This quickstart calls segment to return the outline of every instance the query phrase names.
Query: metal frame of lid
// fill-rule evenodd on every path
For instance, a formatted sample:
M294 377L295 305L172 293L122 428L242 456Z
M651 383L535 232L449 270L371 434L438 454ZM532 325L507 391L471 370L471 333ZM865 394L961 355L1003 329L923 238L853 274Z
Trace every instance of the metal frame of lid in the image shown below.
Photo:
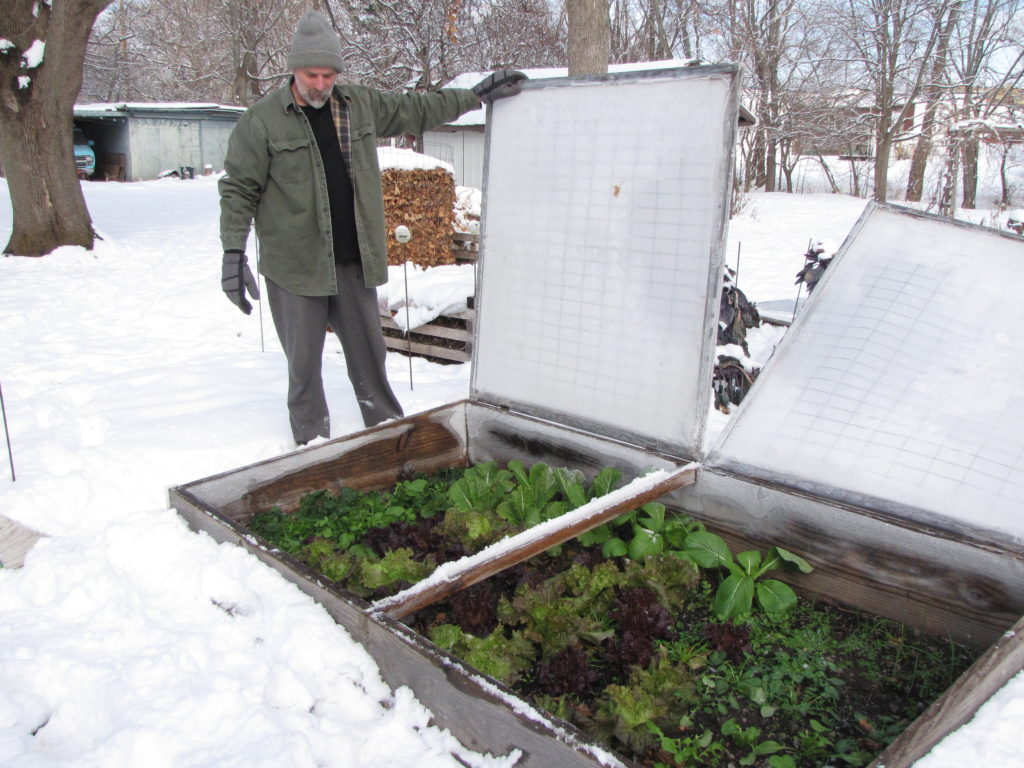
M685 458L700 452L709 408L739 100L738 69L733 65L714 65L526 82L520 95L489 106L485 156L481 248L477 279L471 398Z
M1016 299L1024 292L1024 243L1019 236L894 205L870 203L864 211L748 395L706 459L705 464L949 532L1020 549L1024 546L1024 518L1010 511L1024 508L1024 396L1018 384L1024 376L1024 359L1012 342L1014 330L1024 322L1024 304Z

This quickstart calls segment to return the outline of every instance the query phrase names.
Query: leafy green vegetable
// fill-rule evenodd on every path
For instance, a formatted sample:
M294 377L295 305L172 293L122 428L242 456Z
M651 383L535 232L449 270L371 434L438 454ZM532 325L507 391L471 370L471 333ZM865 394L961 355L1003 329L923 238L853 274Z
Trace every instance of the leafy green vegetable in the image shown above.
M434 570L436 563L431 559L420 561L415 560L413 551L404 547L389 551L380 559L363 559L360 563L360 583L368 589L373 590L403 582L414 583L424 578Z
M465 512L482 512L494 510L506 494L514 487L513 476L510 471L498 468L495 462L486 462L467 468L462 477L454 482L448 492L448 498L456 508Z
M560 487L556 472L543 462L536 463L527 472L520 461L510 461L508 466L518 483L497 506L497 513L508 522L520 529L528 528L558 516L566 511L568 505L563 501L556 500Z
M652 746L657 741L648 726L650 722L661 728L674 726L677 713L696 702L696 688L690 671L684 666L674 664L662 653L646 668L634 668L626 685L609 685L605 691L606 697L602 700L595 715L595 722L599 732L606 737L612 737L636 751L641 751Z
M581 637L596 639L606 636L610 628L609 610L614 597L614 588L624 583L624 576L614 562L608 561L599 564L592 569L576 564L537 587L525 584L518 588L512 600L503 597L498 610L499 619L508 625L521 628L524 637L538 644L545 655L559 652Z
M581 471L558 467L555 471L556 478L567 501L571 510L584 505L589 499L584 483L586 478Z
M512 684L519 680L523 674L532 668L536 657L536 651L532 643L526 640L520 632L513 631L507 635L499 628L486 637L479 638L464 632L457 625L443 624L431 629L430 638L435 644L461 658L478 670L508 684Z
M727 620L749 616L753 606L755 595L758 603L764 611L771 613L784 611L793 607L797 601L796 595L788 585L776 579L758 580L769 571L785 567L807 573L812 570L812 566L804 559L779 547L773 547L766 558L755 549L738 553L734 560L724 540L712 533L705 531L697 531L686 537L686 553L699 565L704 568L725 567L730 573L719 586L713 602L713 609L720 619Z
M468 510L454 507L446 512L440 527L442 535L463 546L470 551L478 550L515 532L514 528L504 520L493 510Z

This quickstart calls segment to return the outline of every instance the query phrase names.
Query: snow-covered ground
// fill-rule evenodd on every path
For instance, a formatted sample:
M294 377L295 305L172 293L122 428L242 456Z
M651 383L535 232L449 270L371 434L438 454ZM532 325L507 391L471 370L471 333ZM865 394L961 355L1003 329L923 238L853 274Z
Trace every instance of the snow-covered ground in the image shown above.
M101 240L93 252L67 247L43 259L0 259L0 375L13 459L0 452L0 513L44 533L21 568L0 571L0 767L100 766L104 768L335 766L339 767L513 765L516 757L471 754L429 723L430 715L407 690L387 690L372 659L308 597L243 551L191 531L167 505L167 488L293 450L284 401L286 369L266 307L242 314L221 295L217 195L214 177L125 184L85 183L86 198ZM726 262L739 270L739 287L758 305L791 317L798 292L794 278L810 239L840 244L864 207L863 200L837 195L752 194L730 228ZM919 766L1019 765L1024 683L1019 675L969 725L947 740ZM472 285L472 266L427 270L392 268L392 281L379 294L391 307L404 304L407 276L413 324L456 309ZM407 414L463 398L468 394L470 365L441 366L413 359L411 388L408 358L392 354L387 368ZM328 338L324 369L335 437L362 428L338 344ZM781 331L770 329L750 335L754 357L765 360ZM11 213L6 181L0 180L0 242L9 237Z

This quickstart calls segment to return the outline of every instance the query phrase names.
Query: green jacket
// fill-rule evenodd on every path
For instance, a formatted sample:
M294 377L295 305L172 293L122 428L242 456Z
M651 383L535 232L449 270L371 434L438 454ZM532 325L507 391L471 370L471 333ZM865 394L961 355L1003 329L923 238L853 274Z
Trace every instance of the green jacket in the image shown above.
M337 294L327 184L323 165L308 119L294 101L289 83L264 97L244 113L230 136L225 162L225 175L219 182L221 205L220 229L223 248L244 251L253 219L259 241L260 273L282 287L299 295L332 295ZM378 138L421 133L480 106L472 90L444 89L435 93L389 93L358 85L335 85L335 90L348 105L351 141L352 175L357 233L366 287L381 285L387 281L386 232L377 145Z

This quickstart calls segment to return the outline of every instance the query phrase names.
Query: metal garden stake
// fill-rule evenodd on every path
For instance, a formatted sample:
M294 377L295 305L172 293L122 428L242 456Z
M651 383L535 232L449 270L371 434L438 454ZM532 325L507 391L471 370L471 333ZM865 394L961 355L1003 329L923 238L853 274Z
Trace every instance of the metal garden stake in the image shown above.
M740 262L742 242L741 241L737 243L737 252L736 267L734 279L734 284L738 291L739 287Z
M15 471L13 461L13 457L7 419L2 390L2 383L0 383L0 411L2 414L5 432L12 482L16 481Z
M257 300L259 311L260 334L261 340L261 353L265 352L263 319L262 308L262 300ZM260 279L260 256L259 241L258 237L254 237L257 268L256 279L258 283ZM263 295L261 291L261 297Z
M412 361L412 351L410 331L409 296L408 285L408 261L403 247L403 264L405 291L406 326L405 333L407 340L408 348L409 368L410 390L414 389L413 384ZM404 246L411 240L411 231L406 225L398 225L395 230L395 237L398 242Z

